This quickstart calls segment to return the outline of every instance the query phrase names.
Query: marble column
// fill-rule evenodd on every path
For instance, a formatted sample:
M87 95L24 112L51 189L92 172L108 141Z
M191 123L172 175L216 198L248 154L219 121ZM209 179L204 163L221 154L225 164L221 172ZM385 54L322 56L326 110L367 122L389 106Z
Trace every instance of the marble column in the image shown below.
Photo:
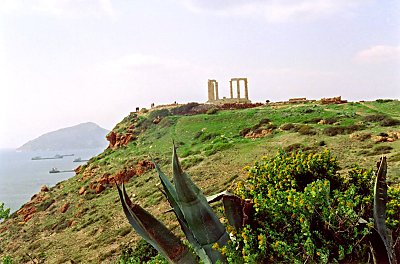
M245 89L244 93L245 91L245 98L248 100L249 99L248 94L248 83L247 78L244 78L244 83Z
M216 80L214 84L215 84L215 96L216 100L219 100L218 87L218 83Z
M228 81L230 82L230 97L232 100L233 96L233 93L232 80Z

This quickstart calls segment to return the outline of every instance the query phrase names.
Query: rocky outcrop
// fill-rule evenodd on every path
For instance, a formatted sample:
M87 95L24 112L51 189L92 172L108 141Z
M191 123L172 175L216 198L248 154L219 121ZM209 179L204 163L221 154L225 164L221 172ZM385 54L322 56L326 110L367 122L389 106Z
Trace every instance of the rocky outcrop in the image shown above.
M65 213L68 209L70 204L68 202L66 203L61 206L60 211L61 213Z
M86 188L85 187L81 187L78 193L80 195L84 194L86 190Z
M103 192L107 187L112 186L116 183L120 184L128 182L132 177L141 175L145 172L149 170L154 168L154 164L148 160L144 160L138 162L135 166L121 170L112 175L106 172L101 178L92 180L93 181L89 184L89 188L97 194ZM80 193L83 187L79 192Z
M122 134L116 133L113 131L111 131L106 137L106 138L109 142L109 144L108 148L112 148L113 149L128 145L130 142L136 139L136 137L131 133Z
M48 192L49 190L48 186L44 185L42 186L40 191L43 192Z
M372 137L372 139L375 143L388 142L393 142L399 139L400 137L400 132L389 132L389 133L382 135L380 135Z
M256 138L261 138L266 136L272 134L273 130L274 129L259 129L252 131L248 132L245 136L245 138L255 139Z

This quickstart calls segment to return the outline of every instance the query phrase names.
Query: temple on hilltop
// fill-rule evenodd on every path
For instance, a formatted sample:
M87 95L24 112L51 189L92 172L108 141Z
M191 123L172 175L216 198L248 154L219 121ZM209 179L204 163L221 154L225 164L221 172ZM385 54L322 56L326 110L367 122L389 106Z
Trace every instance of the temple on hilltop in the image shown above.
M233 78L229 81L230 83L230 98L223 97L222 99L219 98L218 83L216 80L208 80L208 99L207 103L217 104L234 103L251 103L248 96L248 83L247 78ZM240 84L242 81L244 84L244 97L241 97L241 93ZM237 94L236 98L234 98L233 91L233 86L234 82L236 85Z

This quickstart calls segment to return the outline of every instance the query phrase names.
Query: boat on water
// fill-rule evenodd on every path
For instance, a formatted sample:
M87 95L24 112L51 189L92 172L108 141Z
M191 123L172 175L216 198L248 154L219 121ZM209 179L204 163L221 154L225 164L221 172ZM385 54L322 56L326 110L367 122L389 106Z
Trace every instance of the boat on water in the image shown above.
M60 155L64 157L65 156L74 156L74 154L62 154L64 155Z
M55 167L53 168L48 172L51 173L59 173L60 171L56 168Z
M89 160L85 160L80 157L77 158L72 161L75 162L86 162Z
M39 160L54 159L63 159L64 156L74 156L74 154L69 154L63 155L57 154L52 157L46 157L36 156L30 159L33 160Z

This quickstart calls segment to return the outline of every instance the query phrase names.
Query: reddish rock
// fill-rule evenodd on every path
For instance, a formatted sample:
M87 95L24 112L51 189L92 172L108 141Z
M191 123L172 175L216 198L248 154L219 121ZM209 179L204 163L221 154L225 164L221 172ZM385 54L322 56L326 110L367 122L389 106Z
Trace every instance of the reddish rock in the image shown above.
M95 189L96 194L98 194L105 190L105 189L104 185L100 184L98 184Z
M44 185L42 186L40 191L43 192L48 192L49 190L48 186Z
M69 220L68 224L68 228L69 227L76 225L77 222L74 220Z
M115 132L111 131L106 137L106 138L109 142L109 147L107 148L113 148L115 146L116 142L116 140L117 136Z
M82 168L80 164L78 167L74 169L75 173L78 174L81 172L81 168Z
M65 213L68 209L69 207L69 203L68 202L66 203L65 204L61 206L60 211L61 213Z
M152 124L156 124L160 123L161 119L158 115L152 122L154 123Z
M21 215L23 217L23 221L25 222L29 221L32 218L34 213L36 213L36 207L34 206L30 203L26 204L25 204L21 209L17 211L17 215Z
M78 195L81 195L85 193L86 189L85 187L81 187L78 193L80 194Z

